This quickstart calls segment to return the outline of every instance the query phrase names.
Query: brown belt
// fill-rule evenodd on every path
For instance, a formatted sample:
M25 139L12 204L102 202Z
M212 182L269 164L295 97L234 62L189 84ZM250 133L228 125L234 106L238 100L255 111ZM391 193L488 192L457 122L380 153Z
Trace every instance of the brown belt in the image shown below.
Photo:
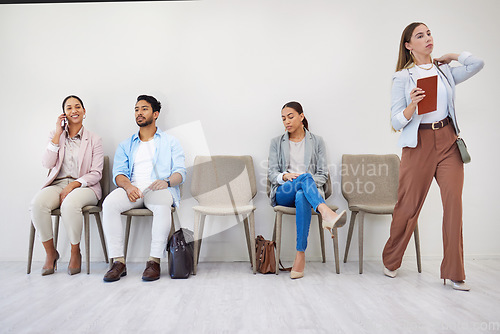
M448 117L444 119L443 120L432 123L422 123L419 125L419 129L429 129L436 130L444 127L448 125L451 121L450 117Z

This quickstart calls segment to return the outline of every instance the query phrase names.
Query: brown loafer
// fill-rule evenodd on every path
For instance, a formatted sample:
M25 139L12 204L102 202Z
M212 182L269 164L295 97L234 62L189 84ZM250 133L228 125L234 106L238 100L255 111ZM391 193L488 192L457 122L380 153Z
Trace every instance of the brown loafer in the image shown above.
M146 263L146 267L143 273L142 279L145 281L154 281L159 279L161 270L160 268L160 264L154 261L149 261Z
M116 260L113 264L111 269L104 275L103 280L106 282L112 282L120 280L120 278L127 275L126 266L126 265Z

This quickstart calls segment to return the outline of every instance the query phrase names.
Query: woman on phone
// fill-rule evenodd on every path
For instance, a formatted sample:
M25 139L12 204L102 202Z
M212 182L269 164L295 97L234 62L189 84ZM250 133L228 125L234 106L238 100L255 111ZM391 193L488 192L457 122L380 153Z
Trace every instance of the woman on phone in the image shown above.
M30 210L32 221L41 239L46 252L46 260L41 272L43 276L53 274L57 267L58 253L54 246L51 215L52 210L60 207L62 221L68 234L71 245L71 256L68 267L68 274L73 275L81 272L81 261L80 244L83 222L82 207L89 205L96 205L102 194L99 182L102 176L103 162L103 151L101 138L83 127L83 120L86 116L86 112L83 102L79 97L72 95L65 98L62 103L63 113L58 116L56 121L55 130L50 133L48 145L43 155L42 165L51 170L41 190L36 194L31 203Z
M328 169L324 142L322 138L309 132L308 123L304 115L302 107L299 102L289 102L283 106L281 113L283 124L286 130L284 134L272 139L270 147L268 177L271 184L271 190L270 195L272 206L280 205L296 208L296 255L291 274L292 279L303 277L305 265L305 253L311 218L313 209L322 215L323 228L331 230L335 224L345 213L337 214L326 205L323 196L323 186L328 178Z
M418 217L433 178L435 178L440 188L443 206L443 242L444 256L441 265L441 278L451 280L453 288L459 290L470 290L465 283L465 275L463 257L462 218L462 192L464 176L463 163L456 141L459 131L454 107L455 85L464 81L479 72L484 65L483 61L466 52L460 54L450 53L433 60L431 54L434 44L429 28L424 23L416 22L407 26L402 33L396 72L393 76L391 118L393 128L398 131L402 130L399 141L402 150L399 179L398 200L394 210L390 231L390 235L383 252L384 274L390 277L395 277L408 243L417 223ZM426 92L416 86L417 79L437 75L437 110L419 116L417 105L426 97ZM457 61L462 65L455 67L448 66L451 61Z

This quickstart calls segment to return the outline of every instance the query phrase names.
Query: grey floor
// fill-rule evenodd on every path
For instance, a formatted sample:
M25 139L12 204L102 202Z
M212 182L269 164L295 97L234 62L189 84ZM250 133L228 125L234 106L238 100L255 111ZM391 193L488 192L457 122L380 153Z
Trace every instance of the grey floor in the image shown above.
M457 292L439 280L439 260L423 259L423 273L417 274L415 260L405 260L397 278L393 279L383 276L380 261L365 261L364 275L359 275L356 260L342 265L340 275L334 274L334 263L307 262L305 278L292 281L287 274L252 275L249 263L200 263L198 274L186 280L173 280L168 277L166 264L162 264L162 278L155 282L141 282L144 263L132 263L128 265L128 275L116 283L103 283L102 277L108 266L103 262L93 262L91 275L81 274L70 277L65 272L66 262L59 263L59 272L45 278L40 275L41 262L34 262L32 275L26 275L24 262L0 262L0 333L250 333L259 332L292 333L487 333L500 332L500 259L466 260L467 281L472 288L470 292Z

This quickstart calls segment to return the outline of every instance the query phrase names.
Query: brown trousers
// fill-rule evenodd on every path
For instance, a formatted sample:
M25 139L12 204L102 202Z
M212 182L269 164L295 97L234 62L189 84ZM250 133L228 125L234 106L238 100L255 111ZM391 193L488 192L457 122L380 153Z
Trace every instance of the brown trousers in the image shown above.
M435 178L440 188L443 208L443 224L442 228L444 257L441 266L441 277L457 281L464 280L465 276L463 256L462 217L462 193L464 177L463 163L456 142L456 136L452 123L438 130L422 129L418 130L418 145L414 148L405 147L402 151L399 180L398 199L394 211L390 231L390 236L383 250L383 264L390 270L394 270L400 267L404 253L417 223L419 215L433 178Z

